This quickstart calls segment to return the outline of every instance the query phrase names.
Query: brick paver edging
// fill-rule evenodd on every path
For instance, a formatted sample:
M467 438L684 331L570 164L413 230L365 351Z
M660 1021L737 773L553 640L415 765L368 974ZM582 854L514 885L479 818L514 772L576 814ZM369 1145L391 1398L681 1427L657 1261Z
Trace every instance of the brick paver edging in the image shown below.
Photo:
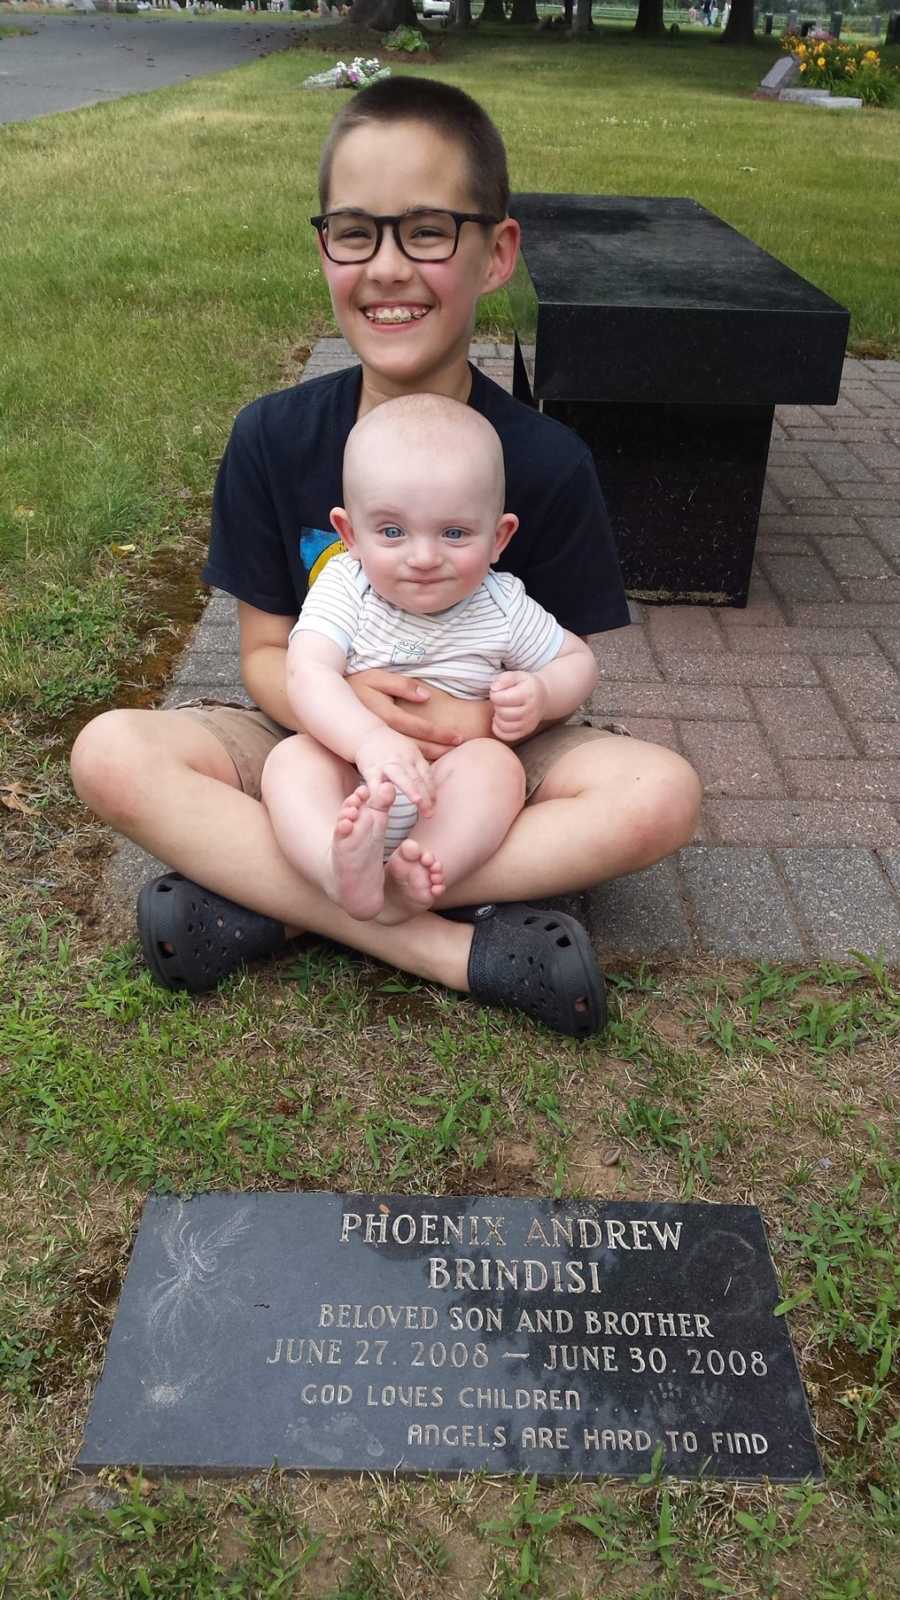
M696 841L668 862L590 892L581 905L602 958L707 953L725 958L799 960L845 956L854 949L900 962L900 362L847 360L837 406L777 409L750 601L746 610L633 606L633 626L594 638L602 675L590 709L598 723L620 719L636 734L681 751L698 769L706 787L703 817ZM179 666L167 704L202 695L239 699L234 602L219 594L212 599ZM110 886L126 899L157 866L125 846L110 869ZM353 355L341 339L316 344L300 381L349 365ZM483 340L472 347L472 360L500 383L511 385L511 348Z

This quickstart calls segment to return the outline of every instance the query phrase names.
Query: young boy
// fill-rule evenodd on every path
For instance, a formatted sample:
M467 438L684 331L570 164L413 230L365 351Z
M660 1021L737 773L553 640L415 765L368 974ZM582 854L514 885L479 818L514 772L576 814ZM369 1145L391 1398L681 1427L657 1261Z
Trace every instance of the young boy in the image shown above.
M524 771L510 747L548 720L569 716L590 693L598 675L592 651L526 595L520 579L490 570L515 533L518 518L506 512L502 449L496 431L477 412L443 396L413 395L387 401L354 425L344 452L344 504L330 513L347 553L331 558L308 595L288 646L287 693L299 723L308 731L278 744L264 767L261 794L286 859L354 918L397 922L432 909L435 900L493 856L524 802ZM493 737L469 740L429 765L416 743L360 704L348 681L357 671L386 665L466 699L491 701Z
M508 180L503 142L484 110L456 87L399 75L359 91L340 110L322 152L317 230L320 258L338 324L362 365L265 397L239 414L219 471L207 579L239 600L242 678L256 708L211 706L107 712L82 730L72 754L73 781L80 796L101 817L175 869L141 891L138 921L145 957L160 983L193 991L210 988L247 958L279 948L291 932L308 929L431 981L521 1007L559 1030L584 1035L603 1025L595 961L584 931L509 901L560 894L651 865L692 838L699 806L699 782L686 761L666 748L588 728L549 727L518 746L531 797L490 861L444 894L442 905L479 908L466 922L429 912L392 926L352 918L286 862L258 796L264 759L297 724L286 688L287 643L308 585L329 544L329 510L341 501L341 457L352 424L388 398L427 390L466 403L493 423L503 443L509 508L521 525L499 564L522 578L528 593L578 636L624 625L629 615L591 454L574 433L515 401L466 360L479 296L502 288L515 268L519 229L507 213ZM489 730L490 707L444 695L390 671L356 675L353 692L391 727L416 739L429 759Z

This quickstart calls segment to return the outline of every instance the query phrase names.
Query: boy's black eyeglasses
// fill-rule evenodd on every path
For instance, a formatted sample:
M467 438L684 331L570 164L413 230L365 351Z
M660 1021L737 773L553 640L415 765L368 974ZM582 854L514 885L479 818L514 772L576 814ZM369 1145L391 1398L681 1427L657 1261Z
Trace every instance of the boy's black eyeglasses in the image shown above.
M338 210L311 217L310 221L319 234L325 252L330 259L339 264L363 263L372 259L380 250L385 226L389 226L400 251L410 260L442 262L454 257L458 246L461 227L466 221L493 226L503 219L483 214L420 208L398 215L374 215L351 209Z

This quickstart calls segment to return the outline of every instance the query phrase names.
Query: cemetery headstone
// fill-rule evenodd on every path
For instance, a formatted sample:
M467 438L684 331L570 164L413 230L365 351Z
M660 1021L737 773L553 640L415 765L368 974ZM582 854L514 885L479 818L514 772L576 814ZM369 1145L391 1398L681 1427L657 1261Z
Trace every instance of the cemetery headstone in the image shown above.
M830 31L834 38L840 38L843 20L843 12L836 11L831 13L830 22Z
M78 1463L85 1470L114 1465L230 1471L281 1468L350 1472L487 1471L563 1476L646 1473L656 1453L670 1475L792 1481L821 1474L813 1431L785 1320L773 1314L779 1295L760 1213L754 1206L479 1198L267 1193L151 1197L146 1203Z
M761 81L759 90L760 98L778 98L781 91L799 77L799 63L794 54L785 54L778 58Z
M877 38L880 37L882 26L882 20L880 15L873 16L871 31L873 36Z
M798 30L798 22L799 20L797 11L793 10L789 10L787 18L786 31L790 34L796 34Z
M772 34L774 21L774 14L770 12L765 14L764 29L765 35L769 36Z

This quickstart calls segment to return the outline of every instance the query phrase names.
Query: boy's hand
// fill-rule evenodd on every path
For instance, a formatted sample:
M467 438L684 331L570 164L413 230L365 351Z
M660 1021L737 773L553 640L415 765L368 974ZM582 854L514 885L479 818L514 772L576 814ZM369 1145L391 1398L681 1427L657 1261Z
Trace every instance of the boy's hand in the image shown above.
M386 727L369 733L360 743L355 753L355 763L369 791L371 804L377 809L387 810L394 801L394 790L400 790L427 817L434 812L434 786L429 764L414 741Z
M490 691L490 702L493 709L492 731L495 737L503 742L516 743L534 732L546 718L547 694L545 686L537 674L520 671L501 673L493 682Z
M375 668L351 675L346 681L362 704L393 730L415 740L422 754L433 762L468 739L489 736L493 711L487 703L480 701L464 701L441 690L428 687L414 678L385 669Z

